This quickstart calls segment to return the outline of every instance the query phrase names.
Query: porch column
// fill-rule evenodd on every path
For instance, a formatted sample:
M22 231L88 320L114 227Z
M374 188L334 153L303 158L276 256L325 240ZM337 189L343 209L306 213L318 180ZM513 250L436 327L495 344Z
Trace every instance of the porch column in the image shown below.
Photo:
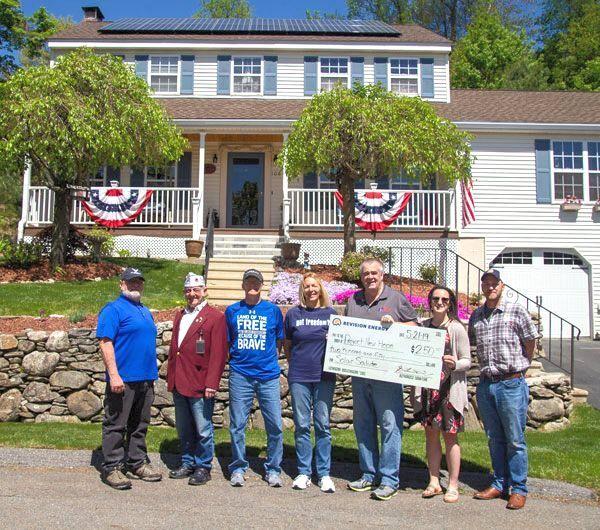
M198 217L195 228L197 224L197 237L194 239L198 239L203 226L204 214L204 201L205 179L205 163L206 141L206 132L200 132L199 155L198 181L199 193Z
M283 199L282 220L282 225L285 242L289 240L289 228L290 206L291 199L289 198L288 187L288 179L286 170L285 159L282 171L282 195ZM284 133L283 137L284 145L288 138L289 133Z
M21 220L18 223L18 230L17 235L18 241L23 241L24 237L24 229L28 218L29 212L29 204L30 198L29 198L31 182L31 165L29 161L26 161L26 165L23 177L22 204Z

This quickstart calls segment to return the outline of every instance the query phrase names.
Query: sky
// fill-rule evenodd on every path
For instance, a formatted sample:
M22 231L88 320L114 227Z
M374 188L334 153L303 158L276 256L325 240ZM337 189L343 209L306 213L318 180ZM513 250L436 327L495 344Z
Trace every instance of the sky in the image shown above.
M139 0L22 0L21 5L25 14L30 15L40 7L45 7L52 15L64 17L69 16L76 22L82 21L82 6L99 6L108 21L126 17L185 17L190 16L199 9L200 1L196 0L145 1ZM307 9L325 12L336 12L346 15L346 0L250 0L254 16L262 18L305 18L305 13Z

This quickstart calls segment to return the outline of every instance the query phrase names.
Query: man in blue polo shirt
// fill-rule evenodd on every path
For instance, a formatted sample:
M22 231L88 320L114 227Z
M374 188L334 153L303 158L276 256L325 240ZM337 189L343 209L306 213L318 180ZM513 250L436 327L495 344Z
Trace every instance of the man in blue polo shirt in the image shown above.
M257 269L250 269L244 272L242 284L245 294L245 299L230 306L225 312L230 350L230 370L229 383L230 405L230 431L232 451L232 461L228 468L231 474L231 485L239 487L244 485L244 474L248 466L245 448L245 429L255 394L257 396L267 435L267 458L265 464L265 479L271 487L282 487L280 466L283 454L283 438L279 379L281 371L278 362L278 352L284 338L283 317L279 308L270 302L261 299L260 293L263 282L263 275Z
M150 312L140 301L144 288L144 279L140 269L128 268L122 272L120 284L121 293L120 297L104 306L98 317L97 336L105 365L107 382L104 404L105 415L102 432L102 448L104 458L102 480L111 487L121 490L131 488L131 482L124 473L128 471L137 478L151 482L161 481L162 475L149 464L145 439L151 416L150 411L154 398L153 382L158 378L156 355L156 342L157 330Z

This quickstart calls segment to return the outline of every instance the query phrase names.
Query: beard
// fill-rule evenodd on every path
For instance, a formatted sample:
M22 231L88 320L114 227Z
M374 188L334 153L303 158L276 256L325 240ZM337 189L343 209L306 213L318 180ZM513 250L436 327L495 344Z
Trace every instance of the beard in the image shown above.
M142 295L141 291L135 291L123 290L122 293L126 298L136 303L140 303Z

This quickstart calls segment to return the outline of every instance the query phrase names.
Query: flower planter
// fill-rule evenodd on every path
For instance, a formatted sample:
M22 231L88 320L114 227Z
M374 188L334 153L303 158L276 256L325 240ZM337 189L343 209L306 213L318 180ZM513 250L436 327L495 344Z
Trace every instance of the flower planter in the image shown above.
M579 203L563 203L560 208L564 211L576 211L580 210L582 205Z
M198 240L186 240L185 243L186 255L190 258L198 258L201 256L204 245L204 241Z
M282 243L281 248L281 253L283 260L288 261L294 261L298 260L301 246L299 243Z
M600 204L594 204L593 209L592 207L593 212L600 212Z

